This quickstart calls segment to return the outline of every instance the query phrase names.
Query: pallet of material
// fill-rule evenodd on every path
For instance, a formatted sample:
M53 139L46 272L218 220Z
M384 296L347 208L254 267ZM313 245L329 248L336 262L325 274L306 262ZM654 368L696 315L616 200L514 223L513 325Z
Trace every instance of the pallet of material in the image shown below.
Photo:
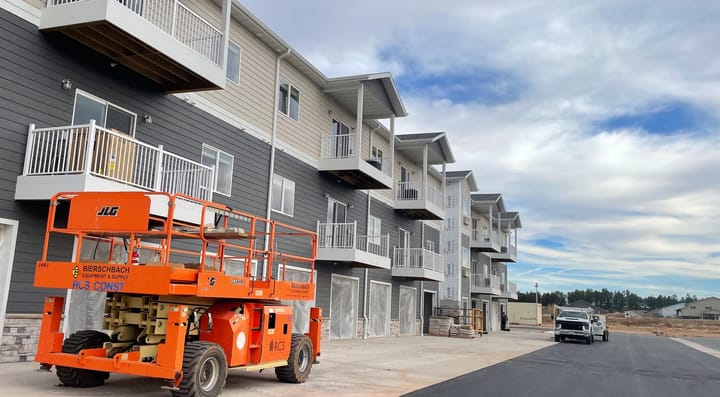
M454 325L454 320L449 317L440 317L434 316L430 317L429 324L429 334L436 336L448 336L451 326Z

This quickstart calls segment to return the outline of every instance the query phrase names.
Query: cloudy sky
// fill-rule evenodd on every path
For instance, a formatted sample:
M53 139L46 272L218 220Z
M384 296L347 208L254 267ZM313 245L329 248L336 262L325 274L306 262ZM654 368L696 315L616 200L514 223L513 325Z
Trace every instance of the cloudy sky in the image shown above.
M391 71L410 115L397 121L397 132L447 131L457 160L451 169L472 169L482 193L503 192L507 209L520 211L523 224L520 234L518 263L510 266L510 276L524 292L538 281L541 291L583 288L629 289L642 295L673 294L720 295L720 38L720 3L704 1L453 1L367 0L360 2L340 1L242 0L243 4L329 77Z

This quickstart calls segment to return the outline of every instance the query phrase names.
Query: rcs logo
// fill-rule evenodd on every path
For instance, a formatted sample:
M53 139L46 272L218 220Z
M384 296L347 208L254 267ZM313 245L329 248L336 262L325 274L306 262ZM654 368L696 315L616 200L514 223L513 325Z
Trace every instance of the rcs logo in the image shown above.
M119 210L119 206L106 206L102 208L101 208L99 212L98 211L97 216L117 216Z

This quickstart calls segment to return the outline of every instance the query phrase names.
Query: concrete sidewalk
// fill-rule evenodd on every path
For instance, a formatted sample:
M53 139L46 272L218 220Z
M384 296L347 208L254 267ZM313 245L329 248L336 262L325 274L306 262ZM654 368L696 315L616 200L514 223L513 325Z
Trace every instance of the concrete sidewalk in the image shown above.
M555 344L548 335L536 330L514 330L487 335L474 339L466 339L426 336L324 342L320 364L313 367L309 380L303 384L285 384L277 381L273 370L267 370L261 373L249 373L236 369L230 371L223 396L253 395L258 396L396 396L510 359ZM66 388L58 386L59 381L54 373L36 372L37 363L0 364L0 376L3 394L12 396L21 395L25 397L54 395L65 396L168 396L169 392L159 389L165 383L160 380L113 374L104 386L88 389Z

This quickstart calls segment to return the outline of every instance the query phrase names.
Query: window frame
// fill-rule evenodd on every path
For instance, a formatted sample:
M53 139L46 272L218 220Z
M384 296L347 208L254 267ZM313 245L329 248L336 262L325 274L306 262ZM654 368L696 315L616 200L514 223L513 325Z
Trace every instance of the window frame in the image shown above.
M212 185L213 192L227 197L231 197L232 193L233 178L234 168L234 157L233 155L207 144L203 143L202 146L200 163L204 165L203 160L204 154L206 149L215 152L215 164L213 168L213 187ZM217 188L219 176L219 172L218 171L220 163L220 159L221 155L227 155L230 159L230 166L229 171L230 175L229 180L228 192L221 191Z
M70 121L73 126L75 123L75 118L77 107L77 102L78 96L82 96L93 101L103 104L105 108L104 113L104 119L102 124L96 119L96 125L106 129L108 108L112 107L125 113L126 113L132 117L131 130L127 132L121 131L119 132L135 138L135 134L137 125L137 113L133 112L114 103L80 89L76 89L73 101L73 109Z
M273 196L271 204L271 211L282 214L290 217L294 217L294 207L296 187L296 183L292 180L276 173L273 174L272 188L274 191L276 178L280 178L279 179L281 183L280 209L275 209L274 204L275 196L273 191ZM284 211L286 206L286 196L287 188L291 185L292 189L292 202L290 203L291 207L289 213Z
M227 80L238 86L240 85L241 70L242 60L242 56L243 52L241 47L235 42L229 39L228 44L228 50L226 56L226 80ZM237 81L234 80L227 76L229 70L229 66L230 50L231 47L237 48L238 59L237 66Z
M296 122L300 122L300 111L301 103L300 96L301 98L301 93L300 89L296 86L283 80L281 80L278 86L278 111ZM297 114L294 118L291 111L291 101L293 90L297 93ZM287 86L285 95L281 94L284 85L286 88ZM281 100L283 105L285 106L281 106ZM285 109L283 112L283 108Z
M382 245L382 218L378 217L371 214L368 217L367 235L369 244Z

